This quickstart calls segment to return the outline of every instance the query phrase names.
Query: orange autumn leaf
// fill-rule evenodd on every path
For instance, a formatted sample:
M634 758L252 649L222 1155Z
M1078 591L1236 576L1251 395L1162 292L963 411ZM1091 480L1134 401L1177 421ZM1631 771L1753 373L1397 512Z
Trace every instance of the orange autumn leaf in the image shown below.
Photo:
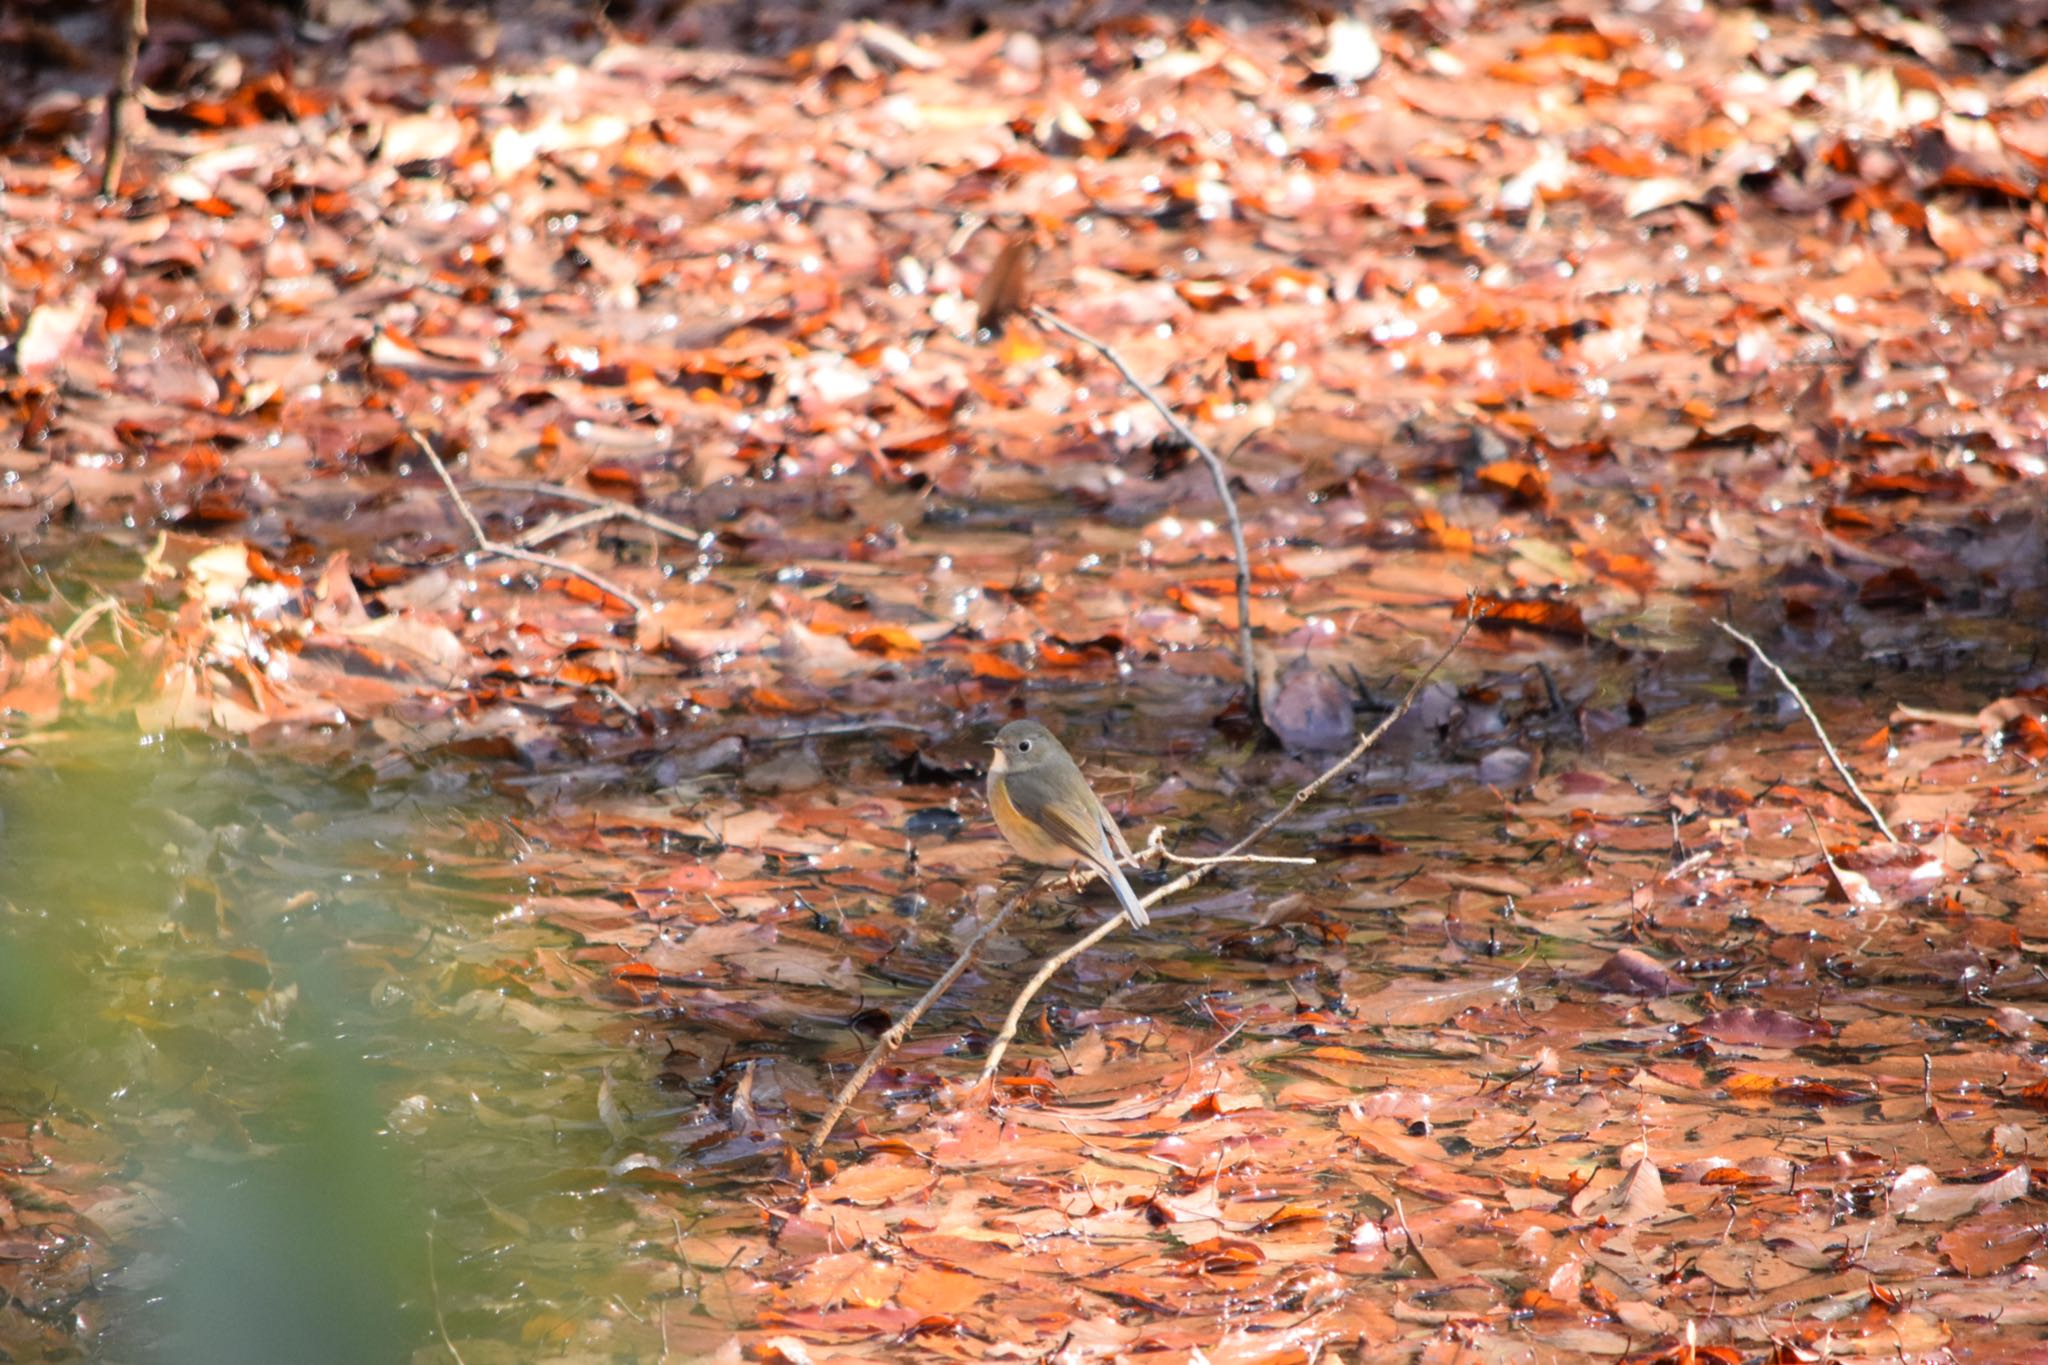
M1529 461L1509 459L1492 462L1481 467L1476 476L1480 483L1506 495L1514 506L1545 507L1550 503L1549 476L1542 467Z
M1170 585L1165 590L1166 597L1175 604L1191 614L1233 628L1237 626L1238 611L1233 582L1229 595L1208 595L1184 585ZM1270 631L1284 631L1298 628L1302 623L1301 619L1274 602L1254 596L1250 605L1253 626Z
M974 676L1001 681L1019 681L1028 676L1026 670L1019 665L999 655L984 651L976 651L966 655L966 661Z
M1630 179L1646 179L1656 175L1664 168L1664 164L1644 150L1619 147L1603 143L1594 145L1579 153L1577 158L1588 166L1608 174Z
M1711 1186L1728 1186L1746 1188L1775 1185L1777 1181L1773 1177L1749 1171L1733 1166L1722 1166L1706 1172L1700 1178L1700 1184Z
M1049 639L1040 645L1039 654L1041 661L1056 667L1076 667L1086 662L1090 656L1088 651L1071 649L1055 641Z
M1274 562L1252 564L1247 576L1253 585L1290 585L1301 581L1301 575L1285 564ZM1182 585L1195 591L1219 595L1235 592L1237 580L1234 575L1211 575L1182 580Z
M1658 578L1657 565L1652 561L1640 555L1594 550L1586 554L1587 559L1601 576L1616 581L1640 594L1647 594L1656 586Z
M1233 284L1218 280L1186 280L1177 283L1175 289L1184 302L1198 311L1206 312L1243 302L1243 295Z
M1872 1097L1867 1093L1827 1082L1801 1080L1780 1084L1773 1092L1773 1097L1779 1101L1814 1106L1840 1106L1866 1102Z
M1517 627L1583 639L1590 634L1578 607L1571 602L1553 598L1509 599L1490 594L1480 594L1472 604L1460 603L1453 611L1459 618L1474 614L1480 626L1495 629Z
M1013 366L1026 364L1036 361L1047 353L1047 348L1039 338L1040 334L1013 327L1007 329L997 349L998 355L1004 364Z
M22 612L12 616L0 630L0 638L4 638L7 645L18 652L43 647L56 637L55 631L38 617Z
M560 681L577 686L614 685L620 680L616 669L595 667L583 662L567 661L560 666L557 676Z
M912 657L922 652L924 646L909 631L897 626L878 626L850 630L845 639L856 649L894 659Z
M544 587L551 591L558 591L572 599L592 604L604 609L620 611L630 610L629 604L613 593L605 590L582 578L571 575L551 576L544 580Z
M1265 1253L1254 1243L1233 1238L1215 1237L1187 1245L1180 1253L1183 1262L1196 1273L1215 1273L1231 1269L1256 1266L1266 1261Z
M1474 551L1476 542L1473 533L1468 529L1451 525L1441 513L1432 508L1419 514L1416 520L1417 525L1433 548L1450 553L1469 554Z
M644 491L640 472L631 465L618 461L607 461L592 464L585 472L585 479L596 490L629 502L637 501Z
M795 696L775 688L757 687L749 695L749 702L754 709L765 712L796 715L814 713L818 708L818 704L809 699Z
M1261 1220L1257 1227L1261 1230L1268 1231L1284 1227L1328 1222L1331 1216L1328 1211L1311 1205L1291 1203L1283 1206Z

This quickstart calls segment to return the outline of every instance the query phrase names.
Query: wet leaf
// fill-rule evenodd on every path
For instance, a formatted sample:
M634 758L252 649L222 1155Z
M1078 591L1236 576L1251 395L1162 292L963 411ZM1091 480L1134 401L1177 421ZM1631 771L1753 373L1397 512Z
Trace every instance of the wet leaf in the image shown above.
M1717 1012L1703 1018L1692 1026L1693 1032L1720 1042L1782 1048L1802 1047L1831 1036L1834 1031L1825 1021L1802 1019L1776 1010L1745 1007Z

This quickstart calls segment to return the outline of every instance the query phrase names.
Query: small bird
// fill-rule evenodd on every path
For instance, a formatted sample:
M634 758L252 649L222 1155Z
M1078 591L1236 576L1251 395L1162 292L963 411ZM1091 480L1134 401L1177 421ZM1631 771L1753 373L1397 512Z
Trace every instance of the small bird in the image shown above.
M1064 747L1041 723L1018 720L1005 726L991 743L995 753L988 772L987 799L999 831L1019 854L1031 861L1054 866L1085 864L1100 873L1114 890L1133 928L1144 928L1150 921L1117 863L1132 856L1127 841Z

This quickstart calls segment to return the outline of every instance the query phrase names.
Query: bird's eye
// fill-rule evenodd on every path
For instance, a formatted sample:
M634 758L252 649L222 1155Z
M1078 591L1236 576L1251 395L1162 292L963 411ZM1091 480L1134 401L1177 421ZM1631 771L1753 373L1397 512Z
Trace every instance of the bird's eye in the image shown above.
M1033 743L1028 739L1024 739L1017 742L1017 748L1019 753L1026 753L1030 751Z

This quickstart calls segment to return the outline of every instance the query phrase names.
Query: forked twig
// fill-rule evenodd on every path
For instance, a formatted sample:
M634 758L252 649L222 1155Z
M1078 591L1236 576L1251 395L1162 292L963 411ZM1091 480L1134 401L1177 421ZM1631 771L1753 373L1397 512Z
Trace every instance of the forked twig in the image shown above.
M1141 904L1147 907L1203 880L1215 866L1246 860L1241 855L1362 757L1411 708L1423 688L1465 640L1478 616L1475 600L1468 600L1466 618L1449 646L1420 675L1392 711L1358 740L1351 750L1296 793L1292 798L1220 855L1195 861L1189 871L1144 897ZM1013 912L1057 878L1042 877L1006 903L963 948L954 962L917 1003L885 1032L835 1098L802 1151L805 1161L814 1160L855 1098L885 1058L899 1046L917 1022L969 966L988 937ZM991 1080L1010 1042L1015 1039L1025 1007L1061 967L1123 925L1127 917L1120 909L1043 966L1015 1000L976 1084L985 1087ZM1091 869L1077 869L1079 885L1101 877Z
M1165 848L1164 843L1165 830L1163 826L1154 826L1137 860L1155 856L1166 862L1189 866L1203 866L1227 863L1313 866L1317 862L1315 858L1280 855L1240 854L1233 856L1197 857L1183 856Z
M471 488L523 493L577 503L592 511L572 517L553 518L521 536L517 544L531 546L602 520L624 520L693 545L702 539L702 533L691 527L616 499L541 480L479 479L471 481Z
M1010 898L976 931L952 963L920 998L878 1038L860 1065L836 1095L802 1151L806 1162L814 1160L856 1097L883 1062L908 1036L910 1031L964 973L987 940L1010 915L1059 878L1042 875L1030 885Z
M1224 461L1152 388L1139 378L1123 357L1111 345L1074 326L1043 305L1032 305L1028 311L1035 320L1095 350L1117 370L1128 385L1159 413L1176 434L1204 461L1225 512L1232 538L1235 558L1239 645L1248 713L1256 720L1260 711L1250 612L1250 560L1243 527Z
M475 541L475 551L482 555L529 563L577 578L630 607L636 615L644 615L648 609L644 602L632 593L603 576L565 559L492 539L484 529L456 484L436 449L423 433L407 422L402 428L428 459Z
M1232 856L1193 857L1184 856L1159 847L1157 854L1164 862L1191 867L1208 867L1229 864L1316 866L1317 859L1309 857L1243 854Z
M1347 770L1356 764L1413 705L1425 685L1462 644L1478 616L1476 600L1468 599L1466 619L1448 647L1419 675L1393 710L1354 744L1353 748L1295 793L1291 799L1214 859L1205 861L1141 899L1141 906L1148 907L1203 880L1216 865L1232 859L1254 845ZM1045 963L1019 993L986 1059L976 1085L985 1086L992 1080L1009 1045L1014 1040L1027 1005L1064 965L1123 925L1126 915L1120 910Z
M1778 682L1794 699L1819 740L1829 761L1854 798L1888 842L1899 842L1883 816L1866 795L1834 745L1826 729L1800 689L1781 666L1751 637L1724 620L1716 619L1713 624L1745 646L1776 678Z

